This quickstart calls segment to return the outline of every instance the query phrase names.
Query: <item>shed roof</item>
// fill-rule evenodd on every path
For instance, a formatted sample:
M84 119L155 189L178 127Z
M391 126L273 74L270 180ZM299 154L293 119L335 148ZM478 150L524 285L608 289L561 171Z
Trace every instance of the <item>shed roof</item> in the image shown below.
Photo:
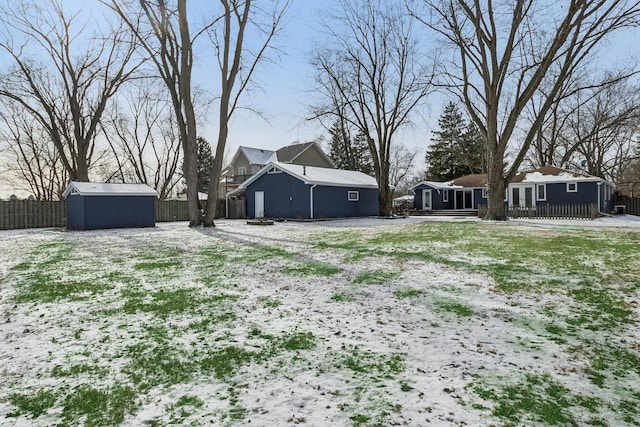
M67 187L63 193L63 197L67 197L70 193L82 195L107 195L130 196L157 196L157 192L152 188L144 184L130 184L108 183L101 183L79 182L72 181Z
M345 187L372 188L378 188L376 179L361 172L355 171L290 164L275 162L270 162L257 173L243 183L235 190L230 193L236 193L247 188L246 187L273 168L277 168L302 181L306 184Z

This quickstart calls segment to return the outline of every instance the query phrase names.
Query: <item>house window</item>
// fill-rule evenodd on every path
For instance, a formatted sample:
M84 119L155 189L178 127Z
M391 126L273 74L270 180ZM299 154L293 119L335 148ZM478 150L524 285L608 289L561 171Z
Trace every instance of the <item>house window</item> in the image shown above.
M568 182L567 185L567 192L577 192L577 183L575 182Z
M449 194L448 190L443 190L442 199L443 202L448 202L448 192Z
M544 184L538 184L536 187L536 197L537 201L545 201L546 199L546 185Z
M238 167L238 175L246 175L246 168L245 166L242 166Z
M348 191L348 200L351 201L358 201L359 199L359 191Z
M485 187L483 188L482 189L482 198L487 199L488 195L487 197L487 188Z
M275 167L271 167L267 172L269 174L273 174L280 173L283 171L280 169Z

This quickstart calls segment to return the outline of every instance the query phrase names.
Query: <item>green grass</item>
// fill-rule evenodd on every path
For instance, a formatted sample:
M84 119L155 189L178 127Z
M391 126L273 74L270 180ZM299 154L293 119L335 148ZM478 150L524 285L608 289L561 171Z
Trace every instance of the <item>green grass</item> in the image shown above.
M478 396L486 401L490 401L494 404L493 415L513 423L519 424L526 420L542 423L546 425L576 425L575 420L567 409L574 404L569 389L555 382L547 375L539 376L531 374L526 374L524 380L514 385L505 384L497 387L488 387L484 385L473 385L473 392Z
M355 284L381 284L386 283L395 279L398 277L398 273L380 270L376 271L363 272L357 275L353 282Z
M356 374L366 374L374 377L392 379L405 370L405 357L401 354L395 353L391 354L379 353L369 350L362 350L356 346L349 346L342 349L342 355L339 362L339 366L346 368Z
M348 292L340 292L342 293L337 293L332 295L330 298L331 301L334 302L344 303L353 301L355 298L353 294Z
M276 308L282 305L282 301L278 299L272 297L268 297L264 296L266 297L259 297L258 300L264 307L269 308Z
M15 410L9 413L7 417L16 417L25 414L29 415L32 418L36 418L44 414L55 406L58 400L58 395L52 390L41 389L30 393L14 393L9 395L8 400L15 408Z
M284 274L296 276L307 276L311 275L316 276L330 276L334 275L339 272L340 272L340 268L336 266L324 263L313 261L315 262L308 262L301 264L293 266L288 266L281 269Z
M453 333L473 353L482 337L468 336L468 328L488 322L503 326L505 338L489 356L501 360L501 353L519 352L534 365L516 360L463 371L468 387L452 395L465 411L477 411L491 425L640 425L640 350L631 332L637 328L637 304L640 287L640 233L603 229L527 228L471 222L406 225L374 235L354 230L324 231L310 238L304 254L266 245L256 247L206 234L206 246L184 245L185 249L172 247L173 242L132 241L99 247L58 234L37 245L3 276L3 285L11 290L7 318L13 323L15 310L29 326L10 343L40 332L48 351L34 354L39 364L23 378L8 370L6 385L0 385L0 405L17 424L119 426L160 394L173 397L156 410L164 415L145 421L150 425L244 425L259 416L242 401L245 388L268 386L273 381L331 380L318 393L342 411L346 425L365 426L402 424L404 402L421 402L422 383L412 378L438 366L414 365L421 356L393 337L374 350L368 344L397 319L387 319L384 309L372 311L367 327L354 331L349 315L360 312L370 285L393 284L375 289L383 308L402 306L430 334ZM321 296L308 306L299 305L297 296L329 282L341 290ZM215 384L215 394L200 394L200 384ZM291 424L308 422L301 414L291 414ZM479 277L455 282L456 273ZM413 283L416 267L425 277ZM439 283L441 271L454 279ZM474 303L475 296L496 304ZM424 418L435 421L425 407Z
M415 298L420 296L424 294L425 293L421 290L412 288L402 288L404 289L399 289L395 291L394 292L394 296L399 299L406 299Z
M475 313L473 309L467 305L453 300L443 299L438 300L434 301L434 305L437 310L441 312L452 313L459 317L472 317Z

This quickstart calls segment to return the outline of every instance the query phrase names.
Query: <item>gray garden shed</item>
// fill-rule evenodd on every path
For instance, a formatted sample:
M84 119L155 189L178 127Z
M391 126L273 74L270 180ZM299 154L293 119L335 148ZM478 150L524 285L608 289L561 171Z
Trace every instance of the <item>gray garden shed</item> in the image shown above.
M75 230L87 230L121 228L155 227L155 203L158 193L152 188L143 184L119 184L103 183L71 182L62 195L66 198L67 216L67 228Z

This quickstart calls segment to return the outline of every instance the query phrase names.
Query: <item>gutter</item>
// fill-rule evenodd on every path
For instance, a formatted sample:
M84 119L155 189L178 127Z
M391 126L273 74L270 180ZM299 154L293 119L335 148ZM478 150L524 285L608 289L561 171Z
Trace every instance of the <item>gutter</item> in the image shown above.
M310 219L314 219L314 206L313 191L317 184L313 184L310 188Z

